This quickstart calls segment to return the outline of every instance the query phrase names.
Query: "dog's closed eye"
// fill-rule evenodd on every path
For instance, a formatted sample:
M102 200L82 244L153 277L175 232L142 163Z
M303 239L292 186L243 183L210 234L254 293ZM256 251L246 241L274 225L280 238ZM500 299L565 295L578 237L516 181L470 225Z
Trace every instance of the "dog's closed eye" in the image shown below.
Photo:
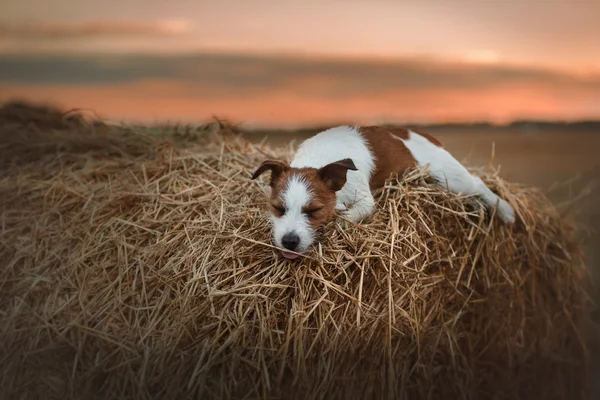
M279 205L275 204L271 204L271 206L275 215L276 215L279 217L283 216L285 213L285 208Z
M302 211L310 218L314 218L318 212L319 211L324 207L319 207L317 208L313 208L305 210Z

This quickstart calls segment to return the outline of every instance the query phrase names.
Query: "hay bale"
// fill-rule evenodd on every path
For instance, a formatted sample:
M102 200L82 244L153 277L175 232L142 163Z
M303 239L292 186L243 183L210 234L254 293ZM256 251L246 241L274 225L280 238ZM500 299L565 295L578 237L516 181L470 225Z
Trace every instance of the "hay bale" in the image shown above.
M573 228L538 190L508 183L492 173L481 178L514 206L521 222L511 229L490 218L475 199L460 198L424 184L425 176L413 172L399 182L392 181L378 197L378 211L365 223L356 226L336 219L327 226L319 246L300 263L281 260L271 246L264 199L265 182L248 179L262 159L290 154L203 132L178 147L162 138L109 132L84 134L81 129L60 131L60 141L108 143L119 148L115 154L97 145L76 147L77 153L47 145L34 161L13 164L0 182L0 200L2 209L0 255L1 363L1 398L292 398L357 399L374 398L575 398L583 394L585 378L585 347L580 336L585 314L584 271ZM18 157L19 140L5 140L0 155Z

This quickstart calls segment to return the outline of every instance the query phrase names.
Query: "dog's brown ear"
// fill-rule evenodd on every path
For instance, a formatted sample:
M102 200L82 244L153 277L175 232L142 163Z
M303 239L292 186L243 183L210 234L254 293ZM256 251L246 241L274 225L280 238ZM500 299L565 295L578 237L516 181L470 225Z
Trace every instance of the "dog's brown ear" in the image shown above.
M272 186L273 184L278 178L281 173L289 169L288 165L280 161L266 160L259 167L254 173L250 179L254 180L266 171L269 170L271 171L271 176L270 185Z
M330 189L334 191L339 191L343 187L346 182L347 175L347 171L350 170L356 171L358 170L351 159L345 159L329 164L319 169L318 173L321 178Z

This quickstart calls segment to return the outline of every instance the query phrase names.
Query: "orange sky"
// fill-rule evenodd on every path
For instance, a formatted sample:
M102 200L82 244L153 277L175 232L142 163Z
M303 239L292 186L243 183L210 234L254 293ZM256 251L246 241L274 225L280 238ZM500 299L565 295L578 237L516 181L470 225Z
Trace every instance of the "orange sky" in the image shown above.
M574 0L517 1L431 0L374 1L342 0L265 1L233 0L210 2L139 0L97 2L86 0L8 0L0 3L0 101L16 98L55 102L66 107L88 107L109 118L132 120L175 120L196 121L217 113L248 124L295 125L333 121L341 119L360 122L478 120L502 122L517 118L569 119L600 118L600 23L600 1ZM192 60L173 57L174 68L164 64L165 57L207 53L249 54L251 59L216 61L209 57ZM140 64L133 54L156 54ZM342 57L344 61L328 63L322 57ZM383 67L381 59L388 59L391 64Z

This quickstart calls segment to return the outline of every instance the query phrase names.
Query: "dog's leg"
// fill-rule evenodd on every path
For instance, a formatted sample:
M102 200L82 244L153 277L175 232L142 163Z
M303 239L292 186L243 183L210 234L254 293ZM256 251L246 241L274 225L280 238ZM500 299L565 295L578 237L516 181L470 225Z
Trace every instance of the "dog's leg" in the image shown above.
M457 194L474 195L480 196L485 203L490 207L496 208L499 216L505 223L512 224L515 219L515 214L513 209L505 200L501 199L488 188L481 179L475 177L457 160L447 151L427 138L410 130L408 139L392 135L395 138L403 142L417 162L420 167L430 166L430 174L442 185L446 187L449 191Z
M511 224L515 222L515 214L513 208L504 200L491 191L480 178L474 176L456 160L453 158L447 160L444 170L431 171L431 173L438 182L446 187L450 191L457 194L474 195L478 195L488 206L496 208L498 215L504 223Z
M369 190L361 190L357 191L355 199L353 203L349 208L342 212L347 218L356 223L358 223L370 215L371 215L375 207L375 201L372 194Z
M515 219L515 214L513 209L505 200L501 198L491 191L479 177L472 176L475 183L475 187L476 193L480 195L484 202L492 207L496 207L499 216L505 223L510 224L514 223Z
M341 210L341 214L353 222L358 223L370 215L371 215L375 207L375 201L371 192L369 183L369 179L360 173L353 171L349 174L347 182L341 190L337 192L337 202L336 209Z

